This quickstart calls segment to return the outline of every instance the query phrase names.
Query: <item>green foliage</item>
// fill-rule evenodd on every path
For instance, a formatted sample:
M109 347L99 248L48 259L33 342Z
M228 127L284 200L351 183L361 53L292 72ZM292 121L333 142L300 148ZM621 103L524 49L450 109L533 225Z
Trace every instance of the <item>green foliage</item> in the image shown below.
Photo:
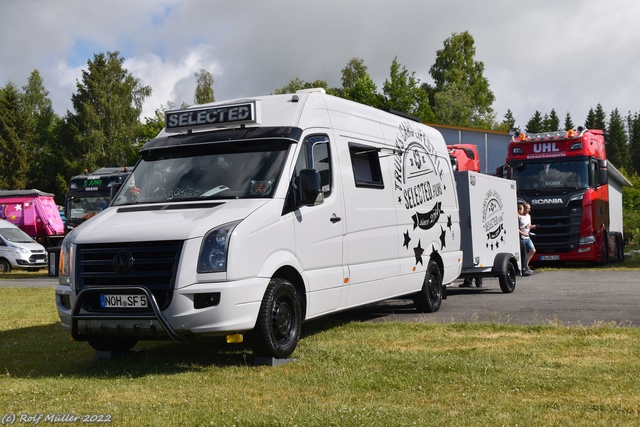
M607 159L617 167L620 168L626 168L628 165L628 160L627 137L623 120L617 109L614 109L611 113L605 136Z
M589 129L596 129L603 130L606 134L606 114L603 109L602 104L598 103L595 111L592 109L589 110L587 117L585 121L585 127Z
M112 417L111 425L162 426L379 426L430 426L541 425L616 426L637 425L640 402L637 379L640 374L640 329L605 325L566 327L555 325L525 326L481 323L399 322L357 322L347 313L308 323L292 362L273 367L255 367L245 346L229 346L218 340L204 339L187 344L168 342L141 342L139 351L109 360L95 360L89 345L69 340L69 334L61 329L50 289L5 288L0 303L0 365L3 369L0 403L4 414L106 414Z
M29 125L29 117L22 106L21 95L15 85L10 82L0 91L0 189L22 189L26 188L29 151L33 144L33 130Z
M525 131L529 133L539 133L544 131L544 121L541 113L536 110L534 114L526 124Z
M209 72L203 69L202 68L199 72L195 73L196 81L196 87L194 96L194 100L195 104L201 104L210 103L215 101L213 85L214 81L213 75Z
M140 116L144 99L151 94L151 88L141 85L139 80L131 75L123 66L124 59L120 57L118 52L108 52L107 55L95 54L93 61L88 61L88 70L82 72L82 80L77 83L77 91L72 97L75 114L69 113L67 120L74 138L66 142L73 147L82 165L90 170L104 166L124 166L136 155L137 138L140 134Z
M274 91L274 94L292 94L299 90L318 88L322 88L326 90L327 93L331 94L335 93L333 89L330 89L327 82L323 80L318 80L311 82L307 82L303 80L299 77L295 77L285 86L281 88Z
M628 245L631 249L640 250L640 175L636 172L628 174L624 168L619 171L632 183L633 187L623 187L623 213L624 235Z
M378 108L382 107L384 100L377 92L377 88L367 71L367 68L362 59L358 58L353 58L342 71L342 83L343 87L336 94L344 98L366 105L372 106Z
M427 85L436 121L440 123L456 126L491 128L496 120L492 107L495 97L489 86L488 80L484 75L484 66L483 62L475 60L475 42L469 31L454 34L444 41L444 47L436 52L436 61L430 69L430 74L434 82L433 86Z
M565 117L564 128L565 130L569 130L574 128L574 126L571 115L568 111Z
M385 97L384 104L385 109L397 111L415 116L424 121L432 121L434 117L428 102L428 93L421 87L420 82L415 76L415 72L409 72L405 67L400 65L396 57L393 61L391 66L389 79L385 80L383 87L383 92Z

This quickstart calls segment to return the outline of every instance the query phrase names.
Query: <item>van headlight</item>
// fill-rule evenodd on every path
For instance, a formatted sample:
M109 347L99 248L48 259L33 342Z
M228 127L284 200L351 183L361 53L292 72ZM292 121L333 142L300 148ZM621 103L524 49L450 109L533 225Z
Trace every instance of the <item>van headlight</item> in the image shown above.
M59 284L65 284L73 288L72 283L71 269L75 253L75 244L71 243L70 235L69 233L65 238L62 243L60 248L59 263Z
M14 251L15 252L20 255L20 254L25 255L30 255L30 250L21 247L15 246L11 246L11 247Z
M210 230L204 237L200 251L197 270L198 273L204 273L225 272L227 268L227 258L229 242L232 232L235 227L239 222L232 222Z

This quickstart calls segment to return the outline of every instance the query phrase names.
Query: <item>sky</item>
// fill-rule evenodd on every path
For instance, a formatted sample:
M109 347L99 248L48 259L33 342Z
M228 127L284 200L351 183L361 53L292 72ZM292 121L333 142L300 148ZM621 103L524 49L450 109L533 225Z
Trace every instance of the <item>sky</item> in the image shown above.
M499 122L510 108L519 127L524 127L536 110L546 115L554 108L562 122L569 112L576 126L583 124L589 110L601 104L607 114L617 108L622 116L640 111L640 24L640 2L629 0L446 0L54 0L0 0L0 88L11 82L22 89L32 71L39 70L56 113L74 112L71 100L88 62L98 53L119 52L126 69L143 84L152 88L152 95L145 100L142 117L153 117L155 111L170 105L193 104L196 72L205 69L213 75L216 101L269 94L298 77L306 81L326 80L330 87L341 87L341 71L353 57L362 59L380 93L394 58L423 83L432 83L429 71L446 39L467 30L475 39L475 60L484 63L484 73L496 98L493 107Z

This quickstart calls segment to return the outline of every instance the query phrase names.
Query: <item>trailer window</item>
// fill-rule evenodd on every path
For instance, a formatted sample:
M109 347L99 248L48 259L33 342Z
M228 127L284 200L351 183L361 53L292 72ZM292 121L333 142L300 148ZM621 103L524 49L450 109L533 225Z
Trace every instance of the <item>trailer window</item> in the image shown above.
M379 150L375 148L360 145L350 144L349 148L356 187L375 188L384 188L384 186L378 154Z

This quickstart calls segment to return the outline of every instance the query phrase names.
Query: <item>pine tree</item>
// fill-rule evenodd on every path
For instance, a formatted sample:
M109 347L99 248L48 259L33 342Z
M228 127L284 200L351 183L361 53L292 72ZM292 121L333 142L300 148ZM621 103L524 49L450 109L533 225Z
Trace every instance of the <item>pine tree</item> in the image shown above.
M605 134L607 157L609 161L619 168L626 168L628 160L627 137L625 130L624 121L619 113L618 109L614 109L610 115L609 125Z
M569 130L574 128L574 125L571 116L569 112L568 111L565 117L564 128L565 130Z
M27 181L28 153L29 141L32 136L28 123L28 118L21 104L21 95L15 85L10 82L0 91L0 189L25 189Z
M544 123L542 115L537 109L534 114L527 123L525 129L526 133L539 133L544 131Z

